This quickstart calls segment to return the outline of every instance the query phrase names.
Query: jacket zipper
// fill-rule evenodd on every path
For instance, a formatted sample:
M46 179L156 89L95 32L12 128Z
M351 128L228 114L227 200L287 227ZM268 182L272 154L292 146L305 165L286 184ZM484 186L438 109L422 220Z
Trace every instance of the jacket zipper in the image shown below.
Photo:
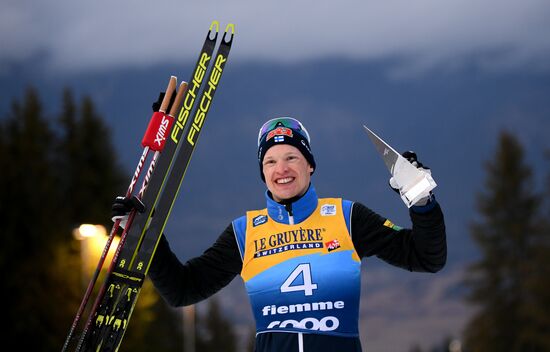
M294 225L294 221L292 209L292 203L288 203L284 205L286 212L287 210L289 221L289 225Z

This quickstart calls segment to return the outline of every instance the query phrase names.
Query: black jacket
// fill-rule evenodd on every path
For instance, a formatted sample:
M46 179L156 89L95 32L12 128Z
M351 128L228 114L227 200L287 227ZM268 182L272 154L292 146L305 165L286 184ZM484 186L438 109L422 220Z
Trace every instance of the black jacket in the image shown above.
M426 207L411 208L410 213L413 229L402 229L384 224L387 220L360 203L353 203L351 222L351 234L356 251L361 258L375 255L388 263L410 271L425 272L437 272L445 265L447 253L445 228L443 215L439 205L435 200ZM168 303L174 306L182 306L196 303L209 297L231 282L235 276L241 274L242 262L231 223L218 238L216 242L201 255L182 264L171 250L166 238L162 236L149 272L150 277L158 291ZM333 339L310 334L302 338L309 348L305 350L326 351L338 350L361 351L358 339ZM296 334L280 333L258 334L256 351L288 350L286 346L296 346ZM341 349L347 342L349 347Z

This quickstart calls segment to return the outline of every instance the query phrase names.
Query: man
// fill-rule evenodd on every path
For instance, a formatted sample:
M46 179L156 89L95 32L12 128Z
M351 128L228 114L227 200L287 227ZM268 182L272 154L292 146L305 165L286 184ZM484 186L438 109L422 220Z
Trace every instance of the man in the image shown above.
M375 255L389 263L411 271L436 272L444 266L446 259L446 237L442 210L431 193L409 209L413 229L402 229L361 204L338 198L319 198L310 180L316 165L310 146L310 137L303 125L293 118L284 117L270 120L263 125L258 135L258 157L261 177L267 187L265 195L267 205L265 209L250 211L230 224L213 245L200 256L182 264L170 249L166 238L162 236L149 272L151 278L158 291L171 305L178 306L193 304L209 297L225 286L237 275L241 275L246 285L256 322L256 351L361 351L358 329L358 317L360 294L360 270L361 258ZM130 210L115 202L116 215L125 214ZM421 168L413 153L403 154Z

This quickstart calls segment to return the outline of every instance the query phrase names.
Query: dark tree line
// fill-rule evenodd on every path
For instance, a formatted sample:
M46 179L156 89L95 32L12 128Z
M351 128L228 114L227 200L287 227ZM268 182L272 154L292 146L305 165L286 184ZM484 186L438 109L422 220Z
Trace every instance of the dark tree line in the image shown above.
M17 350L42 351L60 351L84 293L82 282L82 267L79 242L71 235L74 227L82 223L102 224L110 230L110 207L115 196L125 193L130 175L121 168L111 141L110 132L88 96L78 102L68 88L63 94L60 112L53 116L46 115L36 89L29 88L21 101L13 100L10 111L0 118L0 183L2 187L0 194L0 221L1 225L0 268L2 275L4 336L9 345L17 346ZM123 350L144 351L181 351L183 343L182 326L183 322L180 312L170 309L156 293L150 282L146 281L123 342ZM236 338L231 326L222 316L217 305L213 304L207 317L203 318L200 331L207 337L197 336L197 345L204 351L218 351L221 337L227 351L235 350Z
M107 225L109 206L114 194L119 191L122 177L116 162L107 131L89 99L84 99L81 105L77 107L70 92L65 93L63 111L56 117L46 117L36 91L29 88L22 102L13 101L10 112L1 120L0 135L0 165L4 165L0 177L0 182L3 186L0 195L0 214L3 226L0 250L0 262L3 278L4 292L9 292L9 303L4 305L4 313L8 321L6 335L18 343L22 350L52 350L59 349L77 308L81 293L81 269L78 243L72 238L72 228L84 221ZM100 142L101 148L95 147Z

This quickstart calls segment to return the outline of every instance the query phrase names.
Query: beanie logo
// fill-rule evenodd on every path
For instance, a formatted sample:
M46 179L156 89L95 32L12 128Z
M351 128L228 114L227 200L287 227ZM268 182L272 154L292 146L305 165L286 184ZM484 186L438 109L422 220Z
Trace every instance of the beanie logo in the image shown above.
M276 136L283 136L293 137L293 133L291 129L283 127L279 127L271 131L267 134L266 141L267 141ZM275 139L275 142L280 142L280 140Z

